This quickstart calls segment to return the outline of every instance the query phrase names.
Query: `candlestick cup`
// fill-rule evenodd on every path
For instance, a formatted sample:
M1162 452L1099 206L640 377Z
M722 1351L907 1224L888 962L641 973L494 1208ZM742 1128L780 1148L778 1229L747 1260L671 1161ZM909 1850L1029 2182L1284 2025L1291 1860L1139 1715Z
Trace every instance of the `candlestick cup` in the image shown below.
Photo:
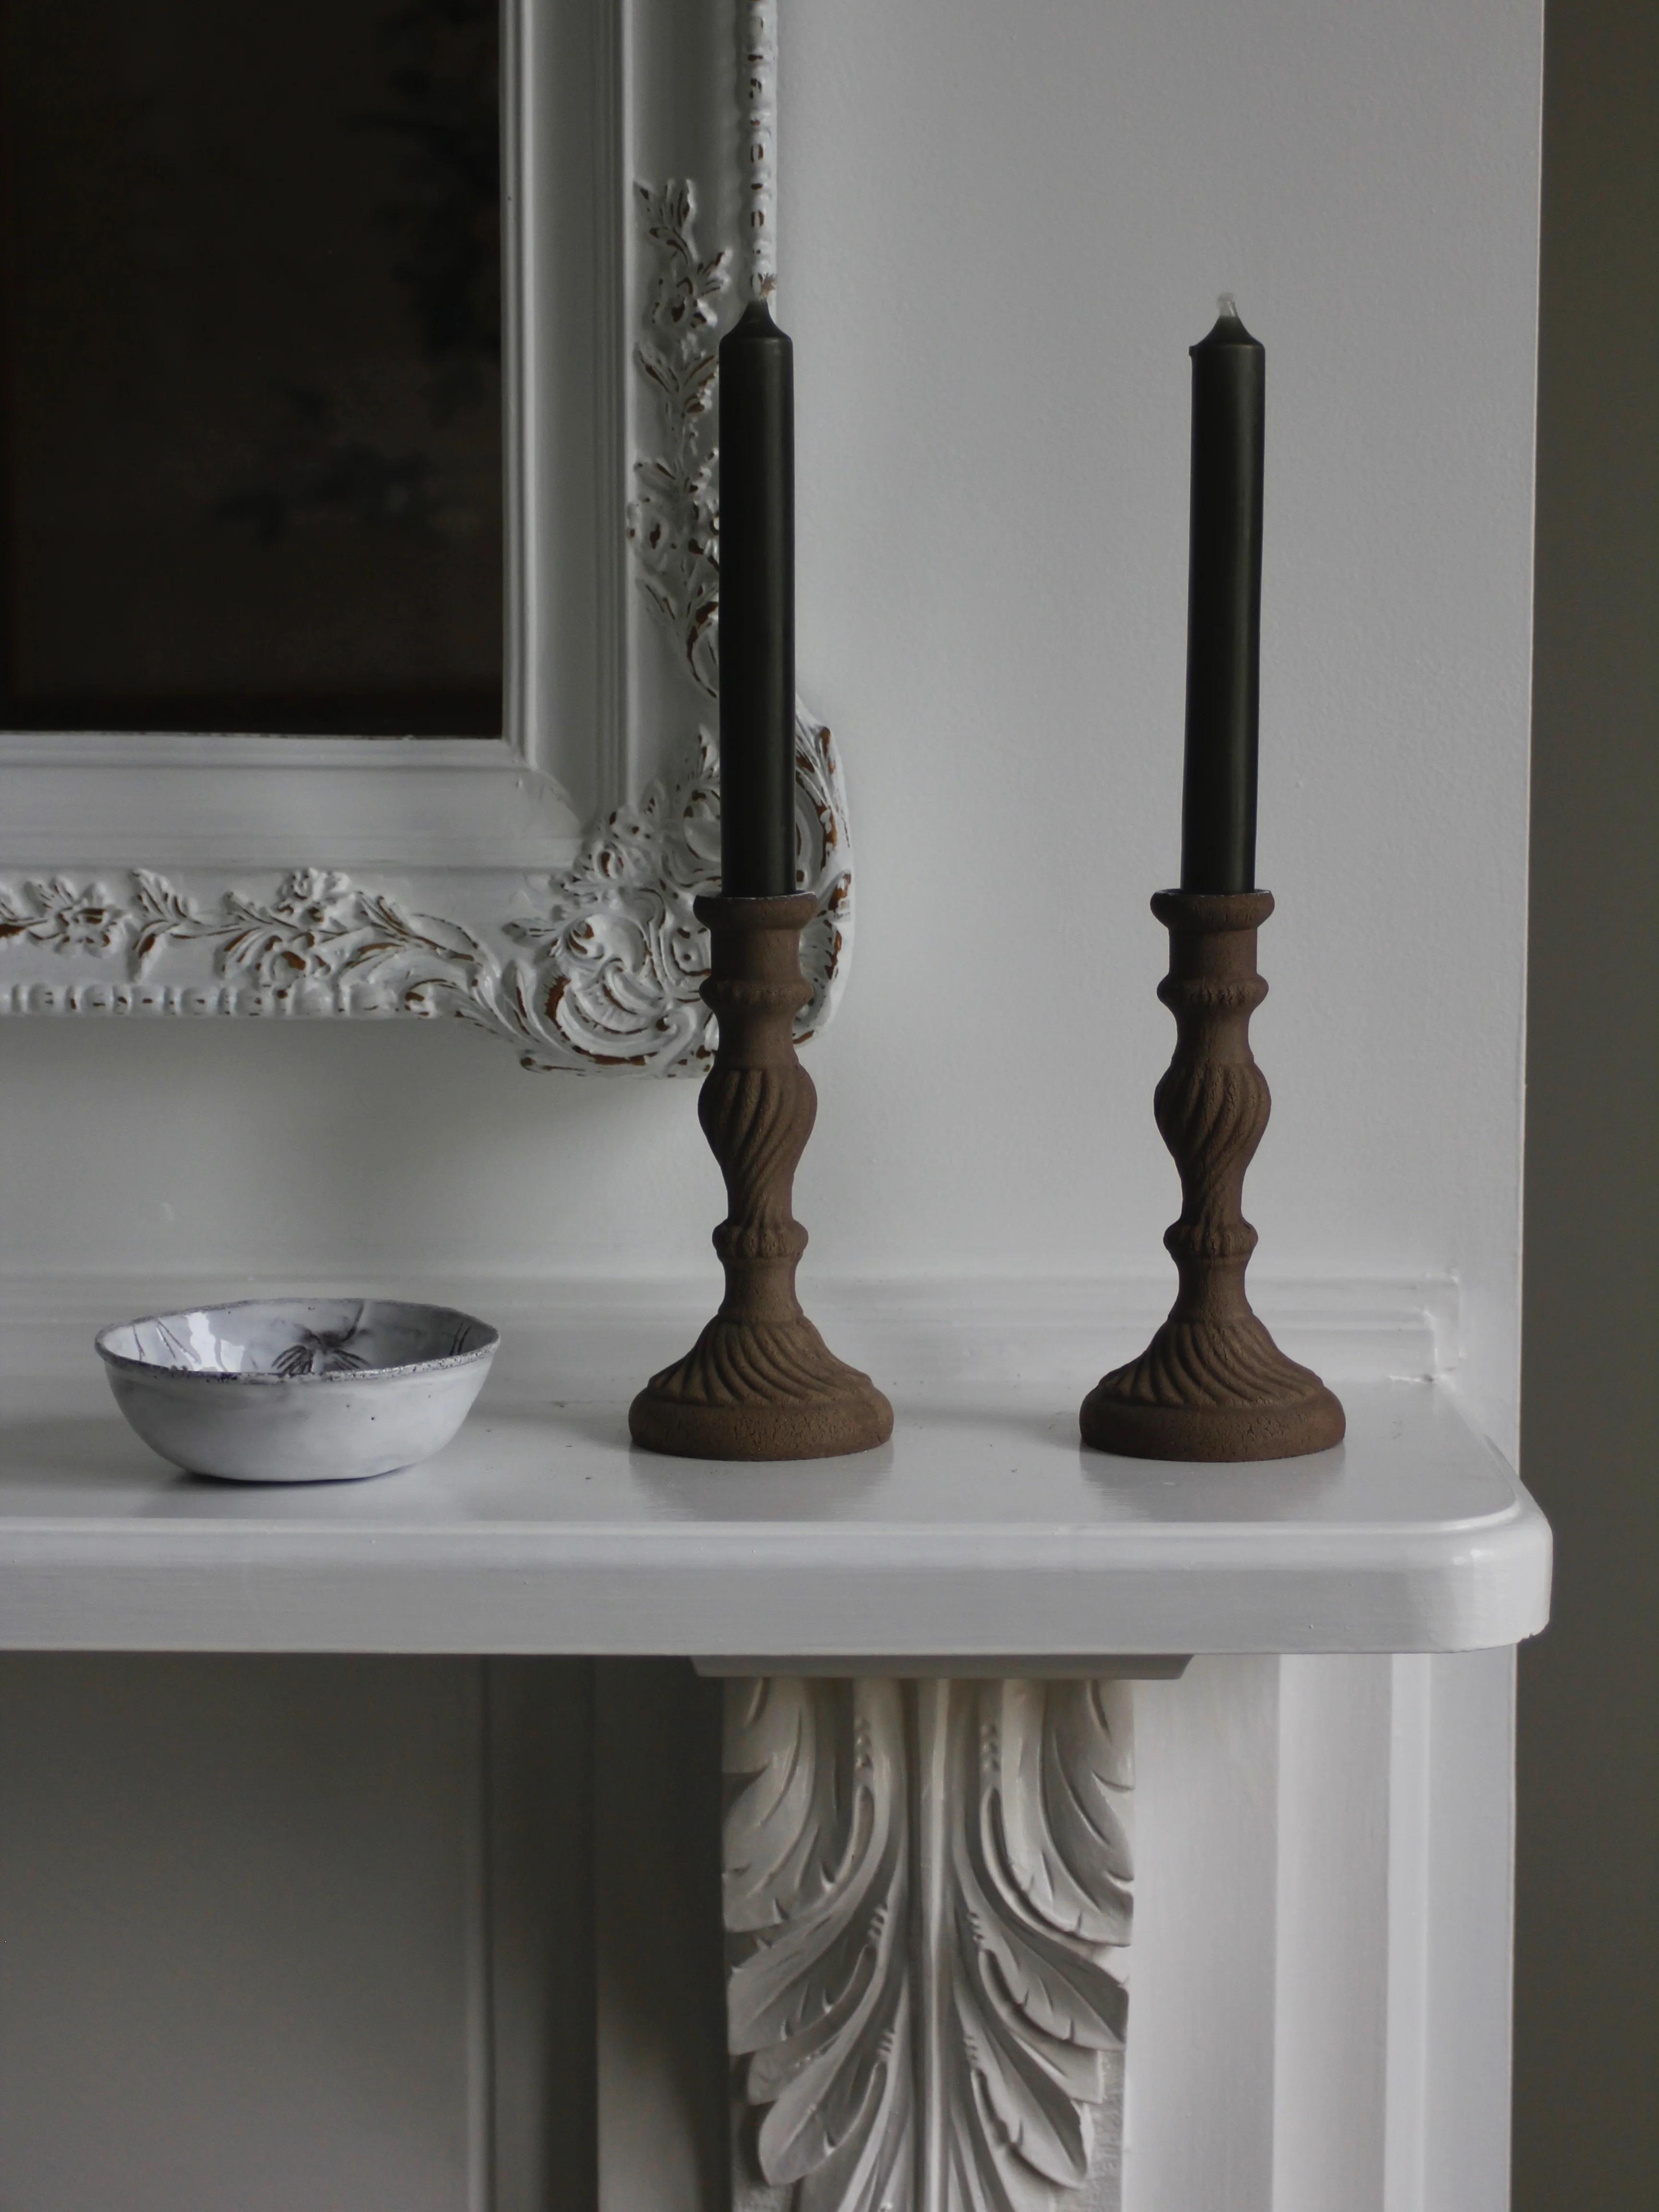
M1258 1237L1241 1211L1243 1177L1268 1122L1268 1086L1249 1049L1249 1021L1268 988L1256 969L1256 933L1274 907L1268 892L1213 893L1166 891L1154 896L1152 909L1170 933L1170 971L1158 992L1177 1023L1176 1054L1154 1096L1157 1125L1181 1172L1182 1213L1164 1238L1178 1271L1178 1293L1169 1316L1138 1358L1107 1374L1083 1401L1079 1421L1085 1443L1133 1457L1209 1462L1249 1461L1301 1455L1337 1444L1346 1431L1342 1407L1316 1374L1286 1358L1249 1305L1243 1276Z
M699 897L695 908L711 930L711 970L702 994L720 1021L716 1057L699 1097L699 1119L726 1182L729 1213L713 1237L726 1274L726 1297L690 1352L648 1382L630 1407L629 1426L635 1443L658 1452L704 1458L764 1461L841 1455L876 1447L892 1434L892 1408L868 1376L836 1358L804 1312L795 1294L795 1273L808 1237L792 1214L792 1181L816 1118L816 1089L793 1050L793 1018L811 995L799 968L799 933L815 909L811 896Z

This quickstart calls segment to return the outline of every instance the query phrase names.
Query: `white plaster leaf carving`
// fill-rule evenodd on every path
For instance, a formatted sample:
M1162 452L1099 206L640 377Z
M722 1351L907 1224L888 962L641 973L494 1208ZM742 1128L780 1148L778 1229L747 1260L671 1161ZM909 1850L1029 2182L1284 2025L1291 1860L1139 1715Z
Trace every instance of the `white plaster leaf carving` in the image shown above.
M790 2188L798 2212L908 2212L919 2204L963 2212L1049 2212L1095 2171L1095 2112L1110 2098L1124 2046L1126 1988L1112 1961L1130 1936L1130 1705L1120 1683L776 1681L730 1685L725 1765L740 1784L726 1825L726 1924L731 1941L727 2027L750 2103L764 2110L748 2154L767 2188Z
M773 1680L729 1686L726 1765L744 1784L728 1814L726 1830L726 1914L734 1951L727 1990L730 2048L746 2060L746 2095L763 2111L755 2148L768 2181L794 2185L800 2212L877 2212L909 2203L912 2117L904 1725L896 1686Z
M656 395L662 444L658 451L634 461L636 496L628 509L628 537L640 567L636 582L655 613L676 639L686 673L708 698L717 693L716 619L719 599L717 462L713 413L718 371L717 301L729 286L730 250L703 256L695 242L696 196L690 181L672 180L659 187L635 183L635 204L647 240L658 250L659 264L646 313L646 331L633 351L635 367Z
M1126 2028L1127 1990L1113 1962L1130 1937L1130 1710L1125 1686L1091 1682L829 1682L780 1680L729 1687L726 1765L742 1783L726 1821L726 1915L732 1948L727 2015L732 2053L744 2058L744 2095L763 2112L750 2154L763 2185L791 2188L799 2212L907 2212L920 2205L958 2212L1050 2212L1096 2172L1095 2117L1117 2081Z
M1036 2207L1051 2201L1042 2185L1079 2188L1089 2177L1093 2110L1107 2095L1103 2055L1122 2047L1127 1997L1108 1955L1128 1939L1127 1842L1115 1808L1109 1832L1073 1818L1079 1792L1092 1797L1110 1760L1110 1725L1100 1684L1012 1682L976 1686L977 1787L954 1793L950 1838L953 1872L952 1986L958 2026L951 2056L958 2077L950 2130L967 2202Z
M1010 1683L1004 1686L1004 1715L1019 1708L1018 1725L1004 1723L1000 1736L1004 1765L1014 1768L1000 1796L1011 1874L1034 1909L1052 1923L1094 1943L1127 1945L1130 1936L1132 1857L1126 1819L1134 1776L1124 1709L1127 1693L1122 1684L1079 1681L1051 1684ZM1023 1707L1039 1696L1045 1709L1040 1719Z

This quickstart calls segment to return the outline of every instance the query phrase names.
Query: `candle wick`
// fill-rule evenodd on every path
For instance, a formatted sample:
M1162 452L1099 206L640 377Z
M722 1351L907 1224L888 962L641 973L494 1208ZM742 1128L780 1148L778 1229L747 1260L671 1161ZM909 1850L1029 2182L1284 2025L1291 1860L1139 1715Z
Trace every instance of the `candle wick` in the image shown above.
M1230 292L1224 292L1218 297L1218 313L1221 318L1237 319L1237 311L1235 295Z

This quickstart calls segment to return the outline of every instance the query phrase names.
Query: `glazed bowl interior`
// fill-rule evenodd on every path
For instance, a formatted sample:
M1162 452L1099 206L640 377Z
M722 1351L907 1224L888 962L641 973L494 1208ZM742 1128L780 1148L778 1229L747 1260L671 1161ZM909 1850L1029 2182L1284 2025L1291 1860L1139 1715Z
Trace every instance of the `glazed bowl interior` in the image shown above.
M97 1338L97 1349L110 1364L152 1370L177 1376L284 1380L359 1376L465 1361L494 1350L499 1334L486 1323L453 1309L409 1302L359 1298L314 1299L250 1300L143 1318L106 1328Z

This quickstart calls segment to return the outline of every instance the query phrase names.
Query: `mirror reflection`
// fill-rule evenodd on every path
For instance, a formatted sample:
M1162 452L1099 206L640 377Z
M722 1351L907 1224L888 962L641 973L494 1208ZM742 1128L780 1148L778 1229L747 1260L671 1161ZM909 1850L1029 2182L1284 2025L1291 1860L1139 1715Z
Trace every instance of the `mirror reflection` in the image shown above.
M0 0L0 727L485 736L501 731L502 545L498 34L495 0L290 0L262 8L211 0Z

